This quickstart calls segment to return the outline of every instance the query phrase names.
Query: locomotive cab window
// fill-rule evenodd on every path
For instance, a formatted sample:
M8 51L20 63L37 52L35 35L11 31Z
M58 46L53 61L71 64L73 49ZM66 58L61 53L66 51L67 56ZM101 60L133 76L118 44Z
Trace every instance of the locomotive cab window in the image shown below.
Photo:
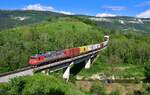
M29 58L33 59L38 59L36 57L32 56L32 57Z

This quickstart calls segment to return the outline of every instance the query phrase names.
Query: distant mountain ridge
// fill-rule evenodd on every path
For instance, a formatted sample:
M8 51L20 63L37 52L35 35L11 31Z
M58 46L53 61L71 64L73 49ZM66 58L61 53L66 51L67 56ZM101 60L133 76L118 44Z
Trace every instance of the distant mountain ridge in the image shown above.
M87 18L96 22L98 27L103 28L111 29L116 30L126 31L127 30L132 30L142 32L150 33L150 26L149 28L150 24L150 18L141 18L133 17L121 16L118 16L114 17L89 17Z
M27 25L29 24L40 23L40 22L49 20L55 18L62 16L64 16L64 14L57 13L48 11L41 11L25 10L13 10L15 11L9 10L0 10L0 30L11 28L13 28L17 26Z
M37 23L41 23L42 22L51 20L56 19L59 17L68 16L63 14L47 11L42 11L24 10L16 10L12 11L6 10L0 10L0 30L11 28L13 28L19 26L31 24ZM131 17L125 16L107 17L98 17L82 15L73 15L77 17L89 19L95 22L96 22L97 27L106 29L117 30L125 31L128 30L132 30L146 33L150 33L150 18L143 18Z

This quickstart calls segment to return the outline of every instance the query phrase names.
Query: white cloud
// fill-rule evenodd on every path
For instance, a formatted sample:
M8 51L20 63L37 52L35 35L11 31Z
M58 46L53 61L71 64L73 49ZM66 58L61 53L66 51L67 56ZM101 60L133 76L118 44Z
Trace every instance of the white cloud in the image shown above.
M53 11L55 9L53 7L49 6L44 6L38 3L38 4L29 5L22 9L25 10L31 10L44 11Z
M101 7L104 9L108 9L114 11L118 11L125 10L127 8L123 6L110 6L106 5Z
M51 11L60 13L68 15L73 15L74 13L66 11L61 10L57 10L51 6L44 6L39 3L37 4L32 4L31 6L31 4L23 8L23 10L30 10L43 11Z
M99 13L95 15L97 16L95 17L113 17L118 16L114 14L104 13Z
M150 9L148 10L147 10L137 15L137 17L142 18L150 18Z
M65 11L57 11L60 13L68 15L73 15L74 13L69 12Z

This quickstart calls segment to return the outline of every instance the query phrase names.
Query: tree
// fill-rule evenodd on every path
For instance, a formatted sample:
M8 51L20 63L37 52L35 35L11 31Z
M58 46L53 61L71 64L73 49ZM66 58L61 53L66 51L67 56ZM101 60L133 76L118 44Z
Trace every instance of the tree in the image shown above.
M145 66L145 73L144 71L145 76L145 80L148 82L150 82L150 65L146 65L148 66Z

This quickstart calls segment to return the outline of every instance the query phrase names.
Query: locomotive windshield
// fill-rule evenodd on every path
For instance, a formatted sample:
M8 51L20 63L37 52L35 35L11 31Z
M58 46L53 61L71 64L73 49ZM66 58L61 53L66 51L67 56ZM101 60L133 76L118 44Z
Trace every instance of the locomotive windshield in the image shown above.
M32 59L37 59L37 57L33 56L29 57Z

